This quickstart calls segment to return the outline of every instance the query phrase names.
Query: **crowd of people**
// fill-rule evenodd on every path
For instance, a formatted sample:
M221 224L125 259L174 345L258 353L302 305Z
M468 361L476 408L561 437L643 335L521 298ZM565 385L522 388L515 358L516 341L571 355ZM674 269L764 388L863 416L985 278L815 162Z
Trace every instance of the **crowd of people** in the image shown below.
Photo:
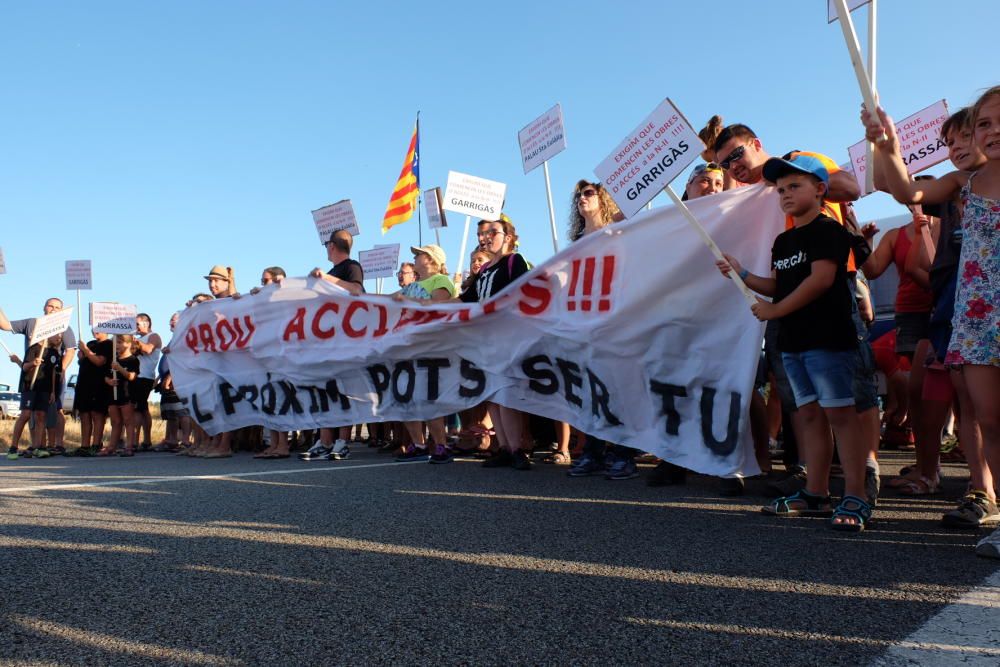
M949 118L940 131L955 170L937 178L908 175L893 122L882 110L861 115L867 139L875 144L872 167L876 186L910 209L912 222L885 234L874 249L875 225L859 225L851 205L861 194L856 178L823 154L799 150L774 158L750 127L713 117L700 134L707 148L688 179L683 199L691 200L763 181L775 188L787 228L772 241L771 273L755 276L728 254L717 265L724 277L737 276L761 297L751 310L767 327L749 418L756 456L772 500L761 511L779 517L825 517L833 530L858 533L870 526L882 488L878 458L880 446L913 447L916 460L885 486L902 495L919 496L939 494L942 442L954 431L950 460L965 460L971 479L959 504L941 518L945 526L976 530L1000 522L994 472L1000 469L1000 86ZM245 434L234 432L211 437L199 428L174 390L167 355L146 314L137 316L137 333L77 343L72 329L32 347L27 344L35 319L9 321L0 311L0 328L25 335L25 356L10 359L22 367L22 414L15 426L8 459L65 453L60 398L66 370L78 352L80 368L75 397L82 427L81 455L112 456L151 450L205 458L229 457ZM577 432L571 426L489 402L460 414L428 420L323 428L316 433L251 433L258 459L286 459L297 449L301 461L346 460L359 440L404 462L450 463L457 453L482 457L484 466L531 470L542 442L544 463L566 466L569 477L601 476L614 481L636 478L641 451ZM401 264L394 299L424 303L489 300L529 270L513 222L506 215L480 221L468 276L449 277L444 251L437 244L412 247L413 261ZM581 179L574 188L568 232L571 243L623 219L615 201L601 184ZM353 237L337 230L325 245L331 269L316 268L309 274L357 295L365 293L363 267L351 257ZM900 277L891 332L876 326L868 283L892 266ZM186 306L223 298L252 298L260 288L240 296L232 269L219 264L205 276L209 291L194 295ZM664 460L645 474L650 487L684 483L689 471ZM155 447L150 441L149 392L158 391L167 437ZM978 555L1000 559L1000 529L978 542ZM745 481L739 476L718 480L722 495L743 494ZM844 492L838 502L830 494L830 479L835 467L843 472ZM283 281L286 273L278 266L261 273L261 286ZM876 384L877 369L887 378L888 396L881 403ZM779 440L784 474L772 469L772 451ZM19 450L23 430L32 424L29 448ZM47 300L46 314L62 308L59 299Z

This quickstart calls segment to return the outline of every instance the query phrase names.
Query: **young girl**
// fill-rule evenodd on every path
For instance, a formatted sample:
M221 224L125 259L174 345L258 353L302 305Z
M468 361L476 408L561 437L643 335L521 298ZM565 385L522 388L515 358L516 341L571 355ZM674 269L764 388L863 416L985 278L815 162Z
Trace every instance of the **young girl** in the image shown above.
M899 202L909 204L945 204L958 194L961 198L963 239L960 253L958 282L952 326L953 332L944 363L960 369L971 398L974 415L962 415L963 420L973 418L979 423L986 461L994 472L1000 470L1000 408L996 402L1000 392L1000 287L1000 85L987 90L972 107L971 122L974 142L986 158L986 163L974 173L962 171L949 173L936 180L910 181L901 157L894 123L880 107L877 111L877 118L867 113L862 114L868 139L875 142L889 190ZM1000 559L1000 528L977 543L976 554Z
M111 456L115 454L124 428L126 435L126 445L119 455L128 457L133 456L138 436L134 416L133 406L130 400L134 383L138 378L139 368L138 358L133 354L134 338L129 334L115 336L117 357L107 368L105 383L112 388L112 398L109 405L109 413L112 425L109 444L98 452L97 456Z

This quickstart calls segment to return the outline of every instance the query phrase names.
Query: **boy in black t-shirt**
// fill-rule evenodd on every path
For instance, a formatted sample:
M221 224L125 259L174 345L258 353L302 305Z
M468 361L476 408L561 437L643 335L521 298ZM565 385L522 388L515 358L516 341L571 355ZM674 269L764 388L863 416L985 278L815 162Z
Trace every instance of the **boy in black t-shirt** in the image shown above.
M850 232L833 219L819 212L829 185L829 174L819 159L799 154L790 160L769 159L763 167L764 178L776 184L782 210L794 219L794 226L778 236L772 246L771 276L767 278L751 274L730 256L717 264L724 275L735 270L750 288L763 295L773 297L773 302L760 300L751 307L758 320L780 319L778 346L798 407L806 423L803 446L808 470L806 488L762 508L766 514L785 516L832 516L831 528L858 533L865 528L873 510L865 499L865 466L867 451L854 405L852 382L857 362L857 341L852 316L852 296L846 278L846 265L852 241ZM832 451L828 451L827 420L833 429L845 477L845 495L837 509L832 509L828 481Z
M22 390L27 397L27 407L33 414L36 426L33 432L32 455L37 458L45 458L52 454L43 444L48 413L52 410L61 410L61 403L58 396L61 384L63 352L62 347L62 335L54 335L43 344L38 343L30 347L22 368L24 372Z

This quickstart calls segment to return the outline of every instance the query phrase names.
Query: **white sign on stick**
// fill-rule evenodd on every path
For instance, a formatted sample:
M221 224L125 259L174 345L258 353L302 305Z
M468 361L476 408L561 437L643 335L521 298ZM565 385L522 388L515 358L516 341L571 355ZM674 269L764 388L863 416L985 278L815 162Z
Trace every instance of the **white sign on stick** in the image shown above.
M355 236L360 234L352 204L348 198L313 211L312 212L313 219L322 245L329 241L331 233L342 230L346 230Z
M69 326L71 319L73 308L68 308L37 318L30 339L30 346L38 343L54 335L63 333Z
M359 252L359 259L366 279L389 277L394 276L397 270L397 266L400 250L400 244L390 244L373 247L373 249Z
M423 197L428 217L428 224L430 229L439 229L447 226L446 214L442 208L442 195L440 187L426 190Z
M132 334L137 332L136 326L137 305L123 304L112 302L91 302L90 307L90 321L91 327L95 333L118 334Z
M92 289L92 281L91 260L70 260L65 262L66 272L66 290L88 290Z
M443 208L450 211L478 218L492 220L499 218L505 198L506 184L454 171L449 171Z
M5 261L2 248L0 248L0 274L6 274L7 270L6 269Z
M900 152L908 174L913 175L947 159L948 151L943 139L940 135L940 128L949 116L946 100L941 100L898 122L896 128L900 146ZM867 165L866 142L862 141L848 148L852 169L863 195L871 194L865 188Z
M696 132L669 99L665 99L643 122L625 137L609 156L596 167L594 171L626 217L631 217L660 192L692 162L699 157L704 145Z
M838 20L838 14L833 0L828 0L828 24ZM849 13L860 7L871 2L871 0L847 0L847 6Z
M557 104L519 131L518 136L524 172L526 174L566 149L565 135L561 105Z

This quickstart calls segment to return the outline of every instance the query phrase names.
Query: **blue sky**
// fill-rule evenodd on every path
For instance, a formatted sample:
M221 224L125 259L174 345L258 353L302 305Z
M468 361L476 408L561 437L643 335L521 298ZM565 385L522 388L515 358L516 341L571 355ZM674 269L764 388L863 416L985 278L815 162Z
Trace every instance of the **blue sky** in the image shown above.
M537 264L552 254L542 171L522 174L516 131L557 102L563 106L568 149L550 162L559 236L564 241L570 191L666 96L699 128L713 113L754 128L774 155L795 148L818 150L846 163L848 146L860 139L859 93L839 27L825 23L825 0L693 3L508 2L474 6L467 3L203 2L168 2L63 2L5 3L0 24L3 100L0 106L0 240L9 272L0 276L0 305L12 319L37 315L48 295L76 301L63 282L65 259L92 259L96 288L82 299L132 302L151 314L157 331L191 295L207 288L202 276L218 263L233 265L241 292L257 283L261 268L278 263L294 276L326 263L309 211L344 198L352 199L361 229L355 248L361 251L378 243L417 244L416 220L380 235L381 218L398 174L417 110L421 110L422 188L442 186L450 169L508 183L506 210L518 226L524 255ZM899 119L945 97L952 109L970 103L982 89L997 84L995 28L1000 12L993 2L884 0L880 3L878 86L883 104ZM865 220L897 215L902 209L883 194L863 199L857 210ZM441 239L451 268L456 264L463 219L454 213ZM0 382L15 384L16 366L0 363ZM861 9L853 15L864 45L867 15ZM5 332L0 336L14 350L22 342Z

